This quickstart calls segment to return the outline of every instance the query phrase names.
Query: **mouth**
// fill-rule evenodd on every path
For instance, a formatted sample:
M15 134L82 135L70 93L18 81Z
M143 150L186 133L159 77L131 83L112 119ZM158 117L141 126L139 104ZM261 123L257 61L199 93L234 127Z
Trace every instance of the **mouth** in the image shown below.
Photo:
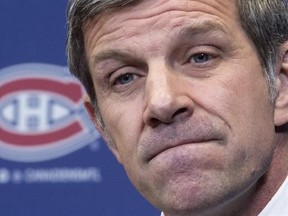
M147 157L148 162L152 161L153 159L164 153L168 151L172 151L178 149L179 147L192 146L199 146L204 145L202 146L213 143L218 143L221 141L218 139L201 139L195 140L195 139L193 140L187 140L180 142L172 144L172 143L168 145L160 145L163 147L156 149L158 150L154 149L153 153L150 154L148 158Z
M191 151L191 153L196 154L199 150L203 152L203 149L197 149L203 147L207 149L207 147L219 146L226 145L226 132L228 127L226 123L222 122L218 123L217 120L210 119L210 121L208 117L195 118L193 121L177 123L165 126L166 127L159 127L155 129L146 131L145 136L141 137L139 141L139 153L144 163L148 163L160 155L168 151L172 154L175 154L172 151L176 150L175 153L180 152L187 154L187 150ZM183 151L179 148L183 148L184 153ZM196 151L193 153L194 149Z

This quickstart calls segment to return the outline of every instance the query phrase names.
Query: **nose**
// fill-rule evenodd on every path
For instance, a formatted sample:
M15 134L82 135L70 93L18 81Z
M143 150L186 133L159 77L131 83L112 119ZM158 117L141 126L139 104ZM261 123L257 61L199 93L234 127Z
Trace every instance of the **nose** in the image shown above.
M149 70L145 86L145 108L143 116L143 120L145 124L150 126L154 128L162 124L171 124L171 123L184 120L193 114L194 108L194 104L192 98L190 97L191 93L186 87L187 78L183 77L176 72L168 69L164 66L161 67L157 66L158 67L150 68Z

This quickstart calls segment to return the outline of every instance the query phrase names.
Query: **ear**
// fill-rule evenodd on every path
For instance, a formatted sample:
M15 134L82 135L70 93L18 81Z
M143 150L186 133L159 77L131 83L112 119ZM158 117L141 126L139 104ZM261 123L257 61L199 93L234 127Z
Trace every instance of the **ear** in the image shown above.
M282 53L280 67L280 72L278 75L279 87L279 91L278 96L276 100L275 107L274 122L276 126L281 126L287 123L288 123L288 42L287 42L283 44L282 49Z
M120 156L117 149L107 131L105 128L104 122L103 121L100 115L100 113L97 114L95 108L92 103L88 95L85 95L83 99L84 106L89 115L90 118L93 124L100 134L107 144L109 148L115 156L120 164L121 162L122 164Z
M90 118L93 124L96 128L102 137L104 137L104 127L99 118L96 114L96 111L88 95L85 95L83 98L83 103L86 110L89 115Z

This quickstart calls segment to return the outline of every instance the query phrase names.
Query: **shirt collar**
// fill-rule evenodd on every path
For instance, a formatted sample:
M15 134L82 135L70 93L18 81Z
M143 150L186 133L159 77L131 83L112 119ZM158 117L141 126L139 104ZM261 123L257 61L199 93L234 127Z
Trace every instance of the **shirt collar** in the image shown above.
M288 176L287 176L285 181L284 182L270 201L267 205L258 216L284 216L288 215L288 204L287 206L288 198Z

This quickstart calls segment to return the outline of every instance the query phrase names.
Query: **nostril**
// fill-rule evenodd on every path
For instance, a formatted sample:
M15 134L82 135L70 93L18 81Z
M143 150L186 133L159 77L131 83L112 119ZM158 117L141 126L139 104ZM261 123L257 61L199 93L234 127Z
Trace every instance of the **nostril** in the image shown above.
M159 119L155 118L151 118L150 121L150 123L152 127L157 127L160 123L161 125L161 121Z
M185 113L189 110L186 108L182 108L178 109L172 116L172 120L173 119L177 116L183 113Z
M169 124L173 122L177 119L179 119L179 120L186 117L186 115L190 115L187 113L189 113L187 108L182 108L178 109L175 113L174 112L172 116L167 116L167 119L162 118L162 119L155 118L151 118L150 121L150 123L152 127L156 127L160 124Z
M182 113L185 113L187 110L187 108L181 108L177 110L172 116L172 118L173 118L178 115Z

